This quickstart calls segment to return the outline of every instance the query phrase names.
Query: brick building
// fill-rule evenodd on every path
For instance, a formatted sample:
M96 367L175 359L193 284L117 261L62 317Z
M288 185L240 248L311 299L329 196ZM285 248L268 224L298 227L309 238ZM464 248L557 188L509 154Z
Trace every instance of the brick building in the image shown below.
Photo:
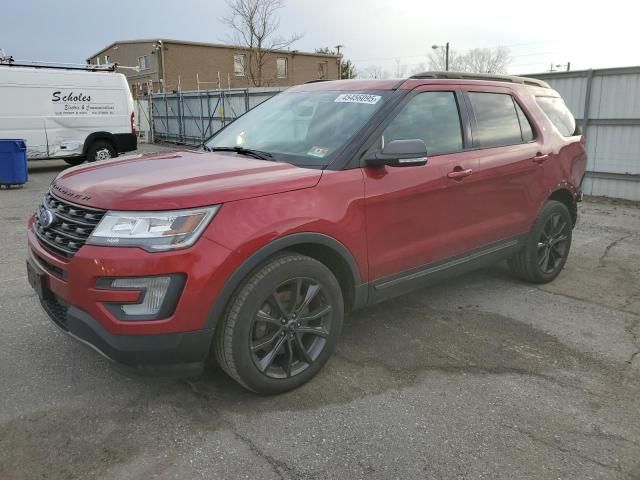
M146 93L150 87L156 92L177 90L179 84L181 91L253 87L254 83L251 78L249 63L254 56L246 48L228 45L161 39L156 40L139 40L117 41L101 50L87 59L87 63L93 64L116 63L122 66L139 66L140 72L125 68L118 70L128 78L134 96ZM300 52L295 50L272 50L265 55L262 72L262 86L290 86L318 79L339 79L339 57L335 55Z

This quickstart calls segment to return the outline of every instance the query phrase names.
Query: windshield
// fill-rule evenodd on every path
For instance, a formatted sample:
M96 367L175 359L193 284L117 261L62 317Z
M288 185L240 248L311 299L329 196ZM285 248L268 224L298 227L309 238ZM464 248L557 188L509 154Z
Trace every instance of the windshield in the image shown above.
M207 149L240 147L270 154L273 160L291 163L302 166L326 166L334 159L337 153L365 124L380 107L390 92L351 92L318 91L314 92L284 92L261 104L236 120L205 143Z

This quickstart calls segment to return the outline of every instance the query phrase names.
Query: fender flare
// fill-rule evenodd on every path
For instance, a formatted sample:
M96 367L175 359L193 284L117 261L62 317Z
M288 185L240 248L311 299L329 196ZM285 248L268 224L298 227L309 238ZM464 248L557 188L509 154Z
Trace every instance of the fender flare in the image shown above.
M342 258L348 266L351 273L355 292L355 305L363 305L366 301L366 285L362 285L359 271L355 259L349 250L342 243L330 236L318 233L306 232L292 234L276 239L255 252L237 268L225 283L209 312L204 328L215 329L235 291L249 274L253 270L271 256L290 247L298 245L313 244L320 245L330 248Z

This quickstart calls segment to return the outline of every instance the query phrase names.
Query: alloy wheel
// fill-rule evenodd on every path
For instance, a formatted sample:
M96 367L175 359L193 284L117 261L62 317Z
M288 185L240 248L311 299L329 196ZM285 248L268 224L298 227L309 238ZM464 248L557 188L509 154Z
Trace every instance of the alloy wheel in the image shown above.
M249 346L254 363L260 372L271 378L289 378L297 375L309 368L320 355L326 346L331 327L331 308L321 285L311 278L300 277L288 280L277 287L271 292L255 315L251 326Z
M549 217L546 221L540 235L537 245L537 255L538 265L542 272L546 274L553 274L562 264L567 255L570 224L563 219L561 215L556 214Z

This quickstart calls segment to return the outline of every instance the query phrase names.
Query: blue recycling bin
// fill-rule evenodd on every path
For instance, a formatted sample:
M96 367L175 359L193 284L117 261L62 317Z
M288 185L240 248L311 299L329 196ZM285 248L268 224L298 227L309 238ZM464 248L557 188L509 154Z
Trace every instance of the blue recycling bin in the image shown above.
M26 183L28 179L28 174L26 150L26 141L22 139L0 139L0 186L4 186L21 185Z

